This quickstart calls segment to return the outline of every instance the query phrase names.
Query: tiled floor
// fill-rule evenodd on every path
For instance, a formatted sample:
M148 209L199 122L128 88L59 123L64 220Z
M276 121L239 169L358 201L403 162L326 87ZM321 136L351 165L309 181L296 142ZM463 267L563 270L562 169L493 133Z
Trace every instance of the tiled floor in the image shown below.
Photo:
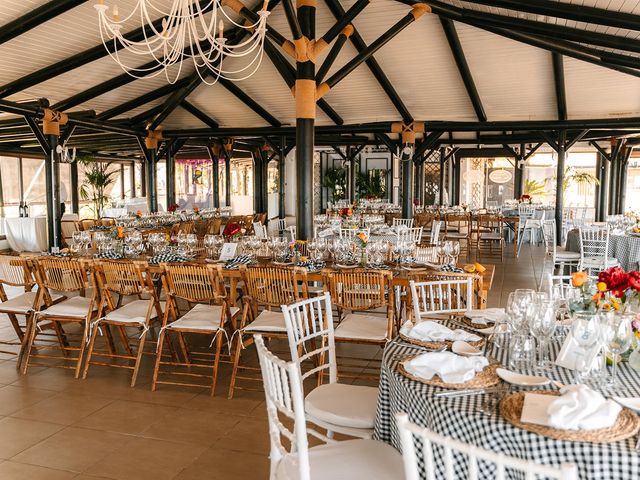
M233 400L227 400L224 386L228 385L229 367L223 367L217 397L210 397L206 391L161 386L157 392L150 392L150 361L145 362L136 387L130 389L128 373L122 370L93 367L87 380L75 380L69 370L49 368L32 368L27 376L20 376L15 369L15 359L0 353L0 365L0 480L56 480L79 479L145 480L178 480L268 478L268 438L263 393L239 391ZM525 245L518 260L508 251L504 263L497 266L493 286L489 298L489 306L504 305L507 293L517 288L535 288L543 265L543 250ZM0 338L9 338L12 330L4 324L0 329Z

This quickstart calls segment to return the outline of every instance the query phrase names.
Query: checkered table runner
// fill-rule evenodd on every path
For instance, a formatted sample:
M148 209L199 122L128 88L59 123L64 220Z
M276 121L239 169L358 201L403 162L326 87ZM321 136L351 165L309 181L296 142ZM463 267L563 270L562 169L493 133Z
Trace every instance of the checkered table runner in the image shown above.
M634 450L636 438L608 444L596 444L555 440L522 430L508 423L498 414L489 416L480 412L479 408L485 399L485 395L451 398L438 398L431 396L442 389L408 379L397 372L397 363L410 355L424 352L414 346L396 339L387 345L383 357L374 438L390 444L400 451L400 440L393 416L396 412L408 412L411 421L438 433L487 449L543 464L556 465L564 463L573 463L578 465L580 479L619 480L640 478L640 453ZM629 386L629 396L640 396L640 374L624 363L618 371L622 381ZM571 383L574 372L555 366L548 376L563 383ZM485 464L480 467L481 478L491 479L496 478L493 470ZM465 462L457 462L456 478L467 478ZM502 349L491 352L501 363L505 363L506 351ZM555 344L552 348L557 352L560 344Z

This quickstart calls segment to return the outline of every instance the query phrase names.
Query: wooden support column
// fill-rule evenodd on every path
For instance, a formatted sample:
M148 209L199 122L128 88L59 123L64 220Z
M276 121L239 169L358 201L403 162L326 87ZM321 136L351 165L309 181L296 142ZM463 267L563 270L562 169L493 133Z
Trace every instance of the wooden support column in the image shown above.
M454 156L452 159L452 184L451 186L452 190L451 195L451 205L460 205L460 181L461 177L460 172L460 165L461 159Z
M598 183L594 187L594 193L595 215L594 214L595 221L601 221L599 219L601 214L600 207L600 201L602 186L602 177L603 163L604 159L601 153L598 153L596 159L595 174Z
M520 146L520 151L519 155L515 157L514 178L514 198L519 198L523 195L524 171L524 165L520 166L520 161L523 160L526 154L526 147L523 143Z
M176 194L175 183L176 179L175 170L175 154L174 150L171 145L166 151L166 166L165 170L166 176L166 192L167 208L172 205L176 204Z
M146 170L145 166L146 160L146 155L145 157L145 163L141 166L140 175L140 189L141 197L147 197L147 193Z
M438 194L439 199L438 204L442 206L444 203L444 199L443 195L445 187L445 181L444 183L446 161L445 159L446 155L446 148L442 147L440 150L440 157L439 162L440 160L439 183L439 196Z
M351 147L348 147L348 151L347 156L349 159L349 165L350 173L349 177L350 181L349 192L349 198L352 204L356 201L357 179L357 163Z
M619 188L618 203L619 201L618 212L620 214L624 214L626 205L626 188L628 169L628 163L633 149L634 148L630 146L626 146L622 153L620 165L620 175Z
M260 148L253 152L253 188L253 201L254 213L259 213L263 212L264 208L263 202L264 198L263 191L263 183L262 181L264 165Z
M610 168L610 161L603 154L599 154L602 156L602 162L601 183L600 187L599 208L599 216L598 221L605 221L608 211L609 178Z
M294 90L296 105L296 190L297 194L296 211L296 217L297 239L306 240L313 237L313 187L316 102L317 97L315 77L315 24L316 0L297 0L295 12L291 5L291 0L284 0L285 12L293 34L293 44L295 48L296 70L296 80Z
M281 219L285 219L285 170L286 148L286 137L282 136L280 139L280 152L278 162L279 186L279 213L278 217Z
M62 245L61 221L60 186L59 154L57 149L60 133L60 125L66 124L68 119L65 114L52 110L46 109L43 121L43 133L46 137L49 150L45 165L46 189L48 228L48 238L50 251L55 253L58 252Z
M130 169L130 174L131 192L131 196L132 198L136 198L137 194L136 177L136 166L135 162L131 162Z
M400 159L402 172L402 218L413 218L413 196L414 198L413 186L414 164L412 160L414 144L407 142L403 142Z
M424 177L424 167L425 159L423 158L418 161L415 166L416 179L415 183L416 191L415 196L419 203L419 204L424 205L424 190L425 186Z
M125 186L124 188L125 182L125 177L124 164L120 164L120 172L119 170L121 188L121 192L120 196L123 201L125 198Z
M616 214L617 206L618 184L618 172L619 174L618 162L619 152L621 145L620 141L614 138L611 141L611 148L609 176L609 189L608 210L607 208L608 215L612 215Z
M233 139L230 138L225 140L223 145L225 157L225 205L230 208L231 205L231 166L230 162L233 154Z
M144 140L145 166L146 181L145 181L147 200L147 204L149 212L154 213L158 211L157 184L157 163L158 159L157 155L158 151L158 144L161 139L162 141L162 132L159 130L153 131L151 130L147 132L147 136Z
M78 166L77 162L72 162L70 165L70 185L71 195L72 213L79 215L79 193L78 170ZM124 183L123 185L123 191L124 189Z
M213 208L219 208L220 206L219 175L219 162L221 147L219 144L214 144L210 147L210 151L212 163L213 179L212 178L213 188Z
M563 185L565 165L566 149L566 131L561 129L558 133L557 144L558 147L557 152L557 171L555 216L556 224L556 237L558 245L562 245L563 215Z

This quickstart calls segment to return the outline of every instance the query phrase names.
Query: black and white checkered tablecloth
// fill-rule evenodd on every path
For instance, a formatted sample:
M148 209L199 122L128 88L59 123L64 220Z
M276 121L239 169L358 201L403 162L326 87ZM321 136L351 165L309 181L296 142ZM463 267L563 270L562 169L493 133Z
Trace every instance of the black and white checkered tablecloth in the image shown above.
M609 255L618 260L623 268L627 271L640 270L640 237L628 235L610 235L610 248ZM566 246L567 251L580 252L579 233L577 228L568 232Z
M580 479L616 480L640 478L640 452L634 450L636 438L614 443L598 444L554 440L524 430L511 425L497 413L490 416L480 412L479 408L485 399L485 395L451 398L435 398L432 394L443 390L403 377L397 370L397 364L408 355L422 353L419 348L397 339L387 345L383 357L374 438L390 444L400 451L400 440L393 415L398 412L408 412L411 421L438 433L481 447L519 458L533 460L539 464L558 465L564 463L573 463L578 466ZM624 363L619 370L622 381L630 387L627 396L640 396L640 374ZM548 376L563 383L572 383L573 371L555 366ZM456 478L467 478L464 462L458 462ZM495 478L491 470L481 465L481 478L491 479ZM505 363L506 351L502 349L491 352L500 362ZM553 345L554 353L559 349L559 345Z

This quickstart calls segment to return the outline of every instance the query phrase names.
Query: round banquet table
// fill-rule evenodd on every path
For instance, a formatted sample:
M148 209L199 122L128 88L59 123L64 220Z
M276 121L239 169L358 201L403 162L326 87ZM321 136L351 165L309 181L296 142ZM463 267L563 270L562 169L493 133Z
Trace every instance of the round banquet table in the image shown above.
M20 252L42 252L48 250L47 218L43 216L38 217L5 218L5 234L10 247L13 251Z
M564 463L575 463L579 470L579 478L605 480L638 479L640 475L640 453L634 449L636 437L623 441L601 444L555 440L515 427L502 418L499 413L488 415L478 410L487 395L476 395L453 398L436 398L433 394L444 389L431 386L406 378L397 371L397 364L408 355L423 353L425 351L396 338L385 347L382 363L374 438L385 442L400 450L400 440L393 415L398 412L408 412L411 421L443 435L490 450L523 459L532 460L540 464L557 465ZM640 396L640 374L624 363L618 371L622 381L629 386L629 396ZM571 383L573 372L555 365L549 376L565 384ZM456 466L456 478L467 478L466 466L460 461ZM480 472L480 478L489 480L495 478L494 472L485 465ZM492 354L504 363L500 350L493 350ZM559 345L553 345L554 355L559 349ZM422 463L422 478L426 477Z
M609 256L617 259L626 271L640 270L640 237L623 234L624 235L616 235L610 234L610 247ZM579 232L576 228L567 233L566 250L580 253L580 247Z

